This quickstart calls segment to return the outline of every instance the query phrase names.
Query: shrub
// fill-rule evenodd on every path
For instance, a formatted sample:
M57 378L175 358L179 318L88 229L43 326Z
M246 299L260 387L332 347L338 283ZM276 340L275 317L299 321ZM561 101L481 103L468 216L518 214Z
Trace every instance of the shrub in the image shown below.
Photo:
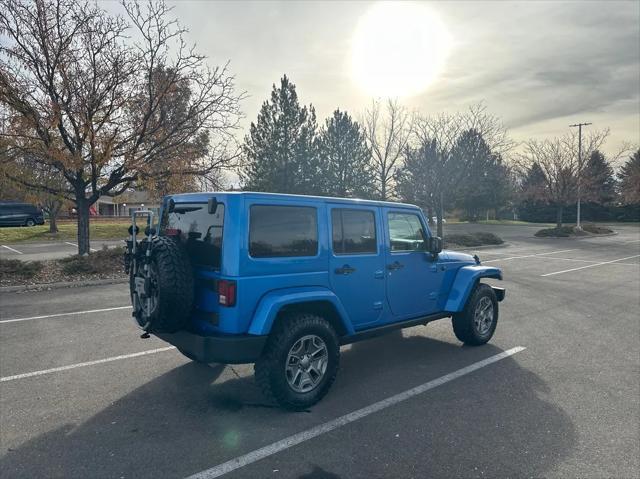
M124 247L110 248L103 247L103 249L85 256L76 255L59 260L63 271L66 275L81 274L87 274L110 273L118 272L122 270L122 258L124 251Z
M535 235L537 237L568 237L574 235L574 227L570 226L563 226L559 228L558 227L542 229L536 232Z
M447 246L451 244L467 247L473 247L485 245L498 245L503 243L503 240L494 234L486 232L476 232L478 233L458 234L453 234L445 236L445 243Z
M33 261L25 262L14 259L0 259L0 276L10 276L23 278L25 279L34 277L39 272L40 272L43 266L42 262L38 261Z
M582 230L578 230L575 226L563 226L560 228L554 227L556 228L541 229L535 233L535 237L560 237L581 236L585 236L589 234L609 234L614 232L611 229L587 223L582 225Z
M605 227L594 225L596 224L583 224L582 226L583 230L589 233L594 234L610 234L614 231L610 229Z
M484 245L498 245L504 242L501 238L496 235L492 233L486 232L479 232L475 234L476 238Z

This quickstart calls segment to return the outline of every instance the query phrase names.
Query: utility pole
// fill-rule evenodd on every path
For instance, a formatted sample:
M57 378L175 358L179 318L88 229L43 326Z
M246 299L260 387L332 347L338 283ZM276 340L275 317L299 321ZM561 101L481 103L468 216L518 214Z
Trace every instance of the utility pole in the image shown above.
M581 185L582 163L582 127L593 124L585 122L571 125L568 126L578 128L579 135L578 154L578 158L577 197L577 216L576 227L579 231L581 228Z

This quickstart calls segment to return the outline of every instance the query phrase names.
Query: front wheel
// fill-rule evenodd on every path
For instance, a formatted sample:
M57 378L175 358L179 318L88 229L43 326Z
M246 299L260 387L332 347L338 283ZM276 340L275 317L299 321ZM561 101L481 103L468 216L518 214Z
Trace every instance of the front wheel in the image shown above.
M489 285L483 284L478 284L469 298L463 311L454 315L452 319L453 329L456 336L459 340L468 345L481 345L487 343L492 337L496 329L498 318L498 302L494 291Z
M28 218L25 223L27 227L31 227L35 226L35 222L32 218Z
M339 364L339 345L337 336L331 325L321 317L306 312L285 317L278 324L270 336L264 351L254 368L256 380L265 396L287 409L296 410L304 410L313 405L325 396L335 379Z

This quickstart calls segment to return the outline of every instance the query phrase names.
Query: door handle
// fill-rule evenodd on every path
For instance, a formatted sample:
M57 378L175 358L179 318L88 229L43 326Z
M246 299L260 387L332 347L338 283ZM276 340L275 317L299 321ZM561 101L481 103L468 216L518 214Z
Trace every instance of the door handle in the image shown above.
M394 263L387 265L387 269L391 271L398 270L404 267L405 266L397 261L394 262Z
M356 271L356 269L351 267L347 264L345 264L340 268L336 268L335 271L336 274L344 275L348 275Z

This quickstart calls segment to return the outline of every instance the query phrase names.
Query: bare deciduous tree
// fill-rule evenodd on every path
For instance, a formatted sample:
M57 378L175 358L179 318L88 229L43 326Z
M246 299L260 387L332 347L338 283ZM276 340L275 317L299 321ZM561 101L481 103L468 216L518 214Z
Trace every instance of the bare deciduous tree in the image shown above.
M459 114L460 126L462 130L475 130L481 135L488 145L493 153L505 157L516 146L516 142L509 136L508 130L500 118L487 111L487 107L481 102L469 106L467 110Z
M385 102L374 101L369 109L365 111L362 123L365 127L365 134L368 146L371 151L373 168L375 172L376 182L376 194L381 200L386 200L394 196L394 180L397 169L401 166L403 153L409 142L411 136L413 121L413 116L395 100L390 99Z
M168 17L170 10L164 2L148 1L143 7L136 1L123 2L125 16L109 15L96 4L69 0L0 0L0 101L9 112L12 128L3 134L13 155L30 155L43 166L52 168L66 180L63 188L51 188L75 203L78 214L78 250L81 255L89 252L89 208L101 195L119 194L142 178L159 178L173 174L201 175L227 163L236 153L231 131L238 123L240 94L236 93L233 79L226 66L209 68L206 59L184 41L184 29ZM176 155L186 160L163 168L159 164ZM177 110L172 108L177 90L186 90ZM20 177L14 179L37 191L41 185ZM185 145L193 145L198 138L201 148L193 148L194 155L185 155Z
M562 227L564 209L576 201L579 190L579 182L586 163L583 159L589 156L603 145L609 133L608 129L604 130L594 130L583 136L583 157L581 161L578 157L578 136L576 132L572 132L562 137L543 140L530 140L525 143L524 152L519 155L515 163L522 172L534 164L538 165L544 175L544 188L538 187L531 191L525 191L524 194L532 198L548 202L556 207L556 223L558 228Z

